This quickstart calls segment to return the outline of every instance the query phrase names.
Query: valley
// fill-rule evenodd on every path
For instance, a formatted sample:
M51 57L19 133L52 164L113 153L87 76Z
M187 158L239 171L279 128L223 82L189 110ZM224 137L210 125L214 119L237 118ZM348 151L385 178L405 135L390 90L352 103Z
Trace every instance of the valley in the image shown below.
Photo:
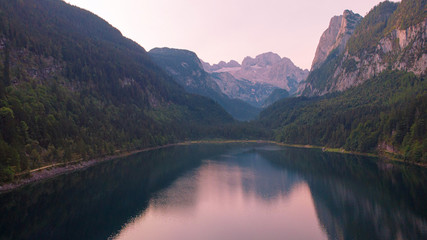
M384 2L376 5L365 17L346 9L341 16L332 17L329 26L321 36L310 71L299 68L289 58L270 52L244 58L240 64L237 60L212 64L203 61L193 51L170 48L155 48L149 51L123 35L106 21L87 11L58 0L0 1L0 60L0 129L0 182L9 182L21 173L48 165L88 160L118 153L188 141L216 139L250 139L271 140L286 144L313 145L350 151L369 153L419 164L427 163L427 125L426 98L427 86L425 80L427 65L425 0L404 0L400 3Z
M177 240L224 239L427 239L427 4L426 0L379 1L373 2L335 0L330 2L302 1L190 1L30 0L0 0L0 239L134 239Z

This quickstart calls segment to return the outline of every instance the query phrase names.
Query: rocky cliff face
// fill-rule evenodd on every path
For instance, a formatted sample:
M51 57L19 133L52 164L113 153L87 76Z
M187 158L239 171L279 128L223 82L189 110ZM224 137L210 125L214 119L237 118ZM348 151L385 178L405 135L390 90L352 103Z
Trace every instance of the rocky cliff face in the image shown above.
M338 49L339 52L343 52L345 48L347 42L353 33L356 27L360 22L362 18L359 14L356 14L349 10L345 10L343 15L338 16L334 16L330 21L329 27L325 31L322 35L320 39L319 44L316 50L315 56L312 63L311 71L312 71L318 68L323 64L327 57L333 49Z
M290 59L286 58L282 58L277 54L270 52L256 56L255 58L247 57L243 60L241 65L234 61L227 63L221 62L212 66L206 63L204 65L205 70L214 74L214 78L220 87L223 86L222 91L232 98L238 98L248 102L256 106L263 106L264 102L273 91L278 88L286 90L292 94L297 90L298 85L301 81L305 80L309 73L309 70L303 70L294 65ZM227 74L219 74L221 73L229 73Z
M427 27L427 17L423 22L403 30L396 29L380 40L376 47L375 51L370 53L366 51L359 55L353 55L346 51L342 61L335 71L333 77L336 79L326 92L335 91L341 91L353 86L360 84L387 69L396 70L402 70L412 72L419 76L426 73L427 65L427 47L426 43Z
M312 63L311 70L312 71L320 67L321 65L326 59L332 49L332 46L335 44L342 20L342 16L334 16L330 21L329 27L324 31L319 41L318 47L317 47L314 58Z
M299 85L298 93L307 96L323 95L335 91L342 91L362 83L385 70L400 70L412 72L418 76L426 74L427 64L426 28L427 22L427 17L421 14L411 17L419 20L415 23L400 30L401 25L397 24L405 14L401 14L409 4L413 4L413 1L406 1L402 4L398 4L387 1L378 5L367 15L363 21L359 21L357 17L349 12L345 13L348 19L346 24L348 29L353 29L358 20L360 24L351 36L348 30L342 37L336 36L342 42L331 44L331 37L335 31L336 17L331 20L331 27L322 36L313 64L312 71L306 81ZM329 44L331 50L325 58L323 54Z

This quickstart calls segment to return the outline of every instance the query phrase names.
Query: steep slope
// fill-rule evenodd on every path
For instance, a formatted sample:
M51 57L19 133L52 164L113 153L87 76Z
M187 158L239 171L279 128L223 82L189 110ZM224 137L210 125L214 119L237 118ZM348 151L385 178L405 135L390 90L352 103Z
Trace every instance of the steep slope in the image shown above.
M264 102L264 106L262 107L267 107L274 103L275 102L285 98L289 97L289 92L283 89L275 89L270 95Z
M262 83L254 83L248 80L244 79L236 79L233 75L228 72L214 72L210 74L212 78L218 85L222 92L226 94L227 96L239 99L260 109L264 104L265 101L272 93L277 87L270 84Z
M32 0L18 1L0 0L0 165L0 181L12 178L17 172L51 163L85 159L101 156L119 151L164 144L186 138L194 138L205 134L201 131L207 127L212 128L217 124L234 122L232 117L213 101L200 96L188 94L165 73L153 63L144 49L132 41L123 37L119 31L100 18L89 12L69 5L59 0Z
M237 62L224 63L211 66L205 63L204 66L206 71L213 73L227 73L231 74L216 74L215 78L219 86L233 86L232 91L230 87L223 87L222 90L229 96L239 98L257 106L263 106L266 98L272 93L274 89L279 88L284 89L292 94L297 90L298 84L308 76L308 70L303 70L295 66L290 59L281 57L274 53L271 52L258 55L254 58L246 57L240 66L235 64ZM255 91L257 94L253 94Z
M210 80L208 74L204 70L196 54L187 50L183 50L166 48L154 48L148 52L154 62L164 69L175 79L178 84L182 86L189 92L211 97L220 91L215 82Z
M320 58L314 60L314 68L302 86L302 97L290 98L275 103L260 114L260 122L275 129L276 140L288 143L309 144L340 148L353 151L393 154L407 161L427 163L427 119L426 48L426 0L404 0L399 4L387 1L376 6L365 16L349 39L344 49L329 43L331 50L324 61L316 68ZM321 46L317 49L325 49Z
M330 94L319 97L309 98L305 97L289 98L279 101L260 113L260 122L266 126L269 126L276 130L275 135L276 140L281 142L299 144L310 144L338 148L360 152L383 151L393 153L408 161L427 163L427 111L427 82L425 77L419 77L411 73L399 71L384 71L384 72L358 86L343 92Z
M414 73L418 76L425 74L427 66L426 35L427 16L425 0L404 0L399 4L387 1L380 4L372 9L356 28L349 40L343 53L338 49L332 50L319 68L311 72L304 85L301 85L300 92L306 96L322 95L328 93L336 91L341 91L362 83L374 76L379 74L387 69L409 71Z
M311 70L312 71L320 67L327 57L333 50L338 48L338 52L342 53L344 50L348 40L353 33L356 27L360 22L363 18L358 14L356 14L349 10L345 10L343 15L338 16L334 16L331 20L328 28L322 35L319 42L312 65Z
M187 50L182 50L166 48L156 48L149 51L149 53L154 61L174 78L176 82L185 88L188 92L197 94L211 98L217 102L228 112L235 118L239 120L251 120L256 118L260 110L238 99L232 99L222 92L220 88L210 75L204 71L202 64L196 54Z

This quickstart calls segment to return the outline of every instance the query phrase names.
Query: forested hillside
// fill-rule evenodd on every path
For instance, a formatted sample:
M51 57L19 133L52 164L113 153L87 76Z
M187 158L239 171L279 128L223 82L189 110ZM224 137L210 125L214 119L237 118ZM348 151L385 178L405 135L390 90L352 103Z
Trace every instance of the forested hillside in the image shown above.
M182 140L221 134L217 126L233 122L232 117L213 101L196 95L188 94L151 61L144 49L132 41L123 37L119 31L90 12L71 6L60 0L0 0L0 177L0 181L11 179L16 173L51 163L93 158L121 151L151 146L155 146Z
M370 52L374 51L380 39L386 36L384 30L386 29L388 21L390 17L395 12L399 5L400 4L387 1L381 3L373 8L362 20L356 29L352 38L350 38L347 47L350 54L361 54L366 51Z
M406 160L427 163L427 83L424 77L418 77L411 73L395 71L387 71L361 85L341 93L335 93L313 98L302 97L285 99L276 103L261 113L261 123L275 129L275 139L280 142L302 144L308 144L338 148L343 148L347 150L362 152L389 151L399 155Z
M11 180L17 173L54 163L84 160L136 149L187 140L213 138L242 138L263 139L270 138L274 129L274 139L283 142L339 147L359 152L387 151L396 154L409 161L427 162L427 89L424 72L420 72L425 56L425 36L421 34L426 17L425 0L405 0L400 4L386 2L375 7L361 23L346 46L346 52L361 56L370 51L378 52L378 41L382 42L384 36L394 36L398 29L411 29L412 24L418 24L413 39L398 44L396 39L391 38L395 45L401 45L380 56L388 66L363 83L346 91L312 98L301 97L282 100L263 111L259 121L250 123L236 123L231 116L213 100L197 95L187 93L171 76L158 66L141 46L123 36L119 31L103 20L90 12L71 6L60 0L0 0L0 182ZM308 80L314 88L330 88L338 69L343 69L344 73L364 74L364 70L351 57L332 51L322 66L311 73ZM249 116L256 114L256 110L243 108L241 102L222 102L231 113ZM276 92L271 101L286 96L288 92Z
M223 93L211 75L204 70L200 60L195 53L187 50L164 48L156 48L149 51L149 54L152 58L154 62L171 75L171 77L187 91L191 93L197 94L211 98L219 104L237 120L246 121L255 119L261 110L239 99L233 99Z
M301 95L314 97L301 97L283 100L261 113L261 121L265 126L270 125L275 131L276 140L287 143L310 144L344 149L361 152L387 152L409 161L427 163L427 85L425 80L427 63L426 40L426 30L427 16L425 0L402 0L401 4L388 1L376 5L361 21L348 41L344 52L340 53L337 49L333 50L319 68L312 71L307 80L307 84Z

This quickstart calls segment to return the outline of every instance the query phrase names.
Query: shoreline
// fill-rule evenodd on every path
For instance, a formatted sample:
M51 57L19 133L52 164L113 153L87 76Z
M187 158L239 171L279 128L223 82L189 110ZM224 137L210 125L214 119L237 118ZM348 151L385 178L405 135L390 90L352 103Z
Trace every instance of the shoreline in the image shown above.
M79 160L66 163L57 163L45 166L16 174L18 179L11 182L0 185L0 194L6 193L33 183L53 178L65 174L86 169L97 164L108 161L132 155L143 152L166 148L176 146L180 146L198 144L217 144L240 143L265 143L294 148L319 149L325 152L332 152L344 154L348 154L380 158L380 155L369 153L363 153L346 151L342 149L321 147L322 146L305 145L291 144L287 144L269 140L195 140L193 141L188 141L163 145L162 146L150 147L132 151L119 153L119 154L97 158L85 161ZM387 159L392 162L407 163L400 159L388 158ZM427 164L409 163L408 164L416 165L422 167L427 167Z
M143 152L166 148L174 146L187 145L186 142L179 142L181 143L170 144L154 147L150 147L142 149L119 153L119 154L96 158L85 161L81 160L74 161L66 163L57 163L45 166L16 174L17 179L11 182L0 185L0 195L28 185L34 183L44 180L50 179L65 174L86 169L97 164L108 161L132 155Z

